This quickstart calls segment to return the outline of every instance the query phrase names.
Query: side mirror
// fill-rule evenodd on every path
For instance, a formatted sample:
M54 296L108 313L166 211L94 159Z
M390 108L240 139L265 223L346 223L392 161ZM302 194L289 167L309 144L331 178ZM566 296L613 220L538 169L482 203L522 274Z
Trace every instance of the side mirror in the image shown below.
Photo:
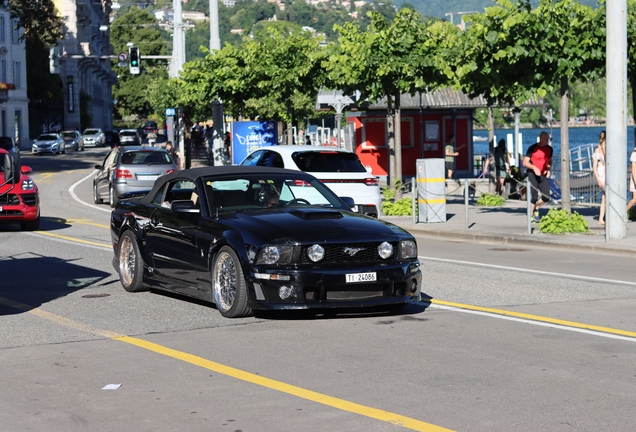
M3 169L5 182L13 184L19 182L21 169L20 157L18 153L6 153L4 159L4 165Z
M354 199L350 197L340 197L340 198L349 208L353 209L356 205Z
M22 166L21 169L21 173L24 174L28 174L32 173L32 171L31 167L27 166Z
M102 166L98 164L97 163L94 167L94 168L99 170L100 168L101 170Z

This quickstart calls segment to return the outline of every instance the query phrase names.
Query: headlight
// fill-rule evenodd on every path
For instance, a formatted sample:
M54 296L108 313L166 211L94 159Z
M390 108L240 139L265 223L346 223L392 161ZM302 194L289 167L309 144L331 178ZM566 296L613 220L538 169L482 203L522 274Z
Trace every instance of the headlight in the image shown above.
M256 264L262 264L271 265L276 264L280 265L283 264L287 264L291 262L294 256L294 245L268 245L263 248L258 255L258 258Z
M393 253L393 246L389 243L385 241L378 246L378 252L379 256L383 259L387 259L391 257Z
M317 262L323 259L325 254L325 251L323 247L317 244L313 245L307 249L307 255L310 260L314 262Z
M35 186L33 180L29 179L23 181L21 186L22 190L30 190L34 188Z
M403 259L417 258L417 246L415 240L402 240L400 243L400 258Z

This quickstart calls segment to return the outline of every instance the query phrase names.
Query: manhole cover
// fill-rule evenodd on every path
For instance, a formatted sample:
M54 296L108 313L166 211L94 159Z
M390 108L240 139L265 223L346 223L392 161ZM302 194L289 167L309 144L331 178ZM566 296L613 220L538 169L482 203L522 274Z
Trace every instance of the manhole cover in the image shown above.
M513 248L491 248L487 250L496 251L515 252L525 252L530 251L529 249Z
M107 297L111 295L109 294L89 294L87 295L83 295L82 298L96 298Z

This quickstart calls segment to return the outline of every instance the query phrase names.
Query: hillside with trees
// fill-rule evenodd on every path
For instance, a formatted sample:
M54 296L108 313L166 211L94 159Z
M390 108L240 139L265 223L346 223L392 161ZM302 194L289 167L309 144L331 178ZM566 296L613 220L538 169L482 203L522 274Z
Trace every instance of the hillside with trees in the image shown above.
M453 12L483 12L486 7L495 5L494 0L397 0L396 5L400 6L406 2L410 3L421 14L439 18L449 18L445 14ZM597 0L579 0L580 4L594 7L597 5ZM531 0L532 7L537 7L539 0ZM461 19L457 16L453 18L455 25Z

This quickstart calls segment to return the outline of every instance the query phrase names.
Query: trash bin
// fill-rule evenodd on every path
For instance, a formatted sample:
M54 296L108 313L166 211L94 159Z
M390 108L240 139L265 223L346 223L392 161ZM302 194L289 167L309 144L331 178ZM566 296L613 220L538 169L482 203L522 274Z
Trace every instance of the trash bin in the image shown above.
M446 222L445 174L445 164L443 158L429 158L416 160L417 180L418 221L427 223Z

